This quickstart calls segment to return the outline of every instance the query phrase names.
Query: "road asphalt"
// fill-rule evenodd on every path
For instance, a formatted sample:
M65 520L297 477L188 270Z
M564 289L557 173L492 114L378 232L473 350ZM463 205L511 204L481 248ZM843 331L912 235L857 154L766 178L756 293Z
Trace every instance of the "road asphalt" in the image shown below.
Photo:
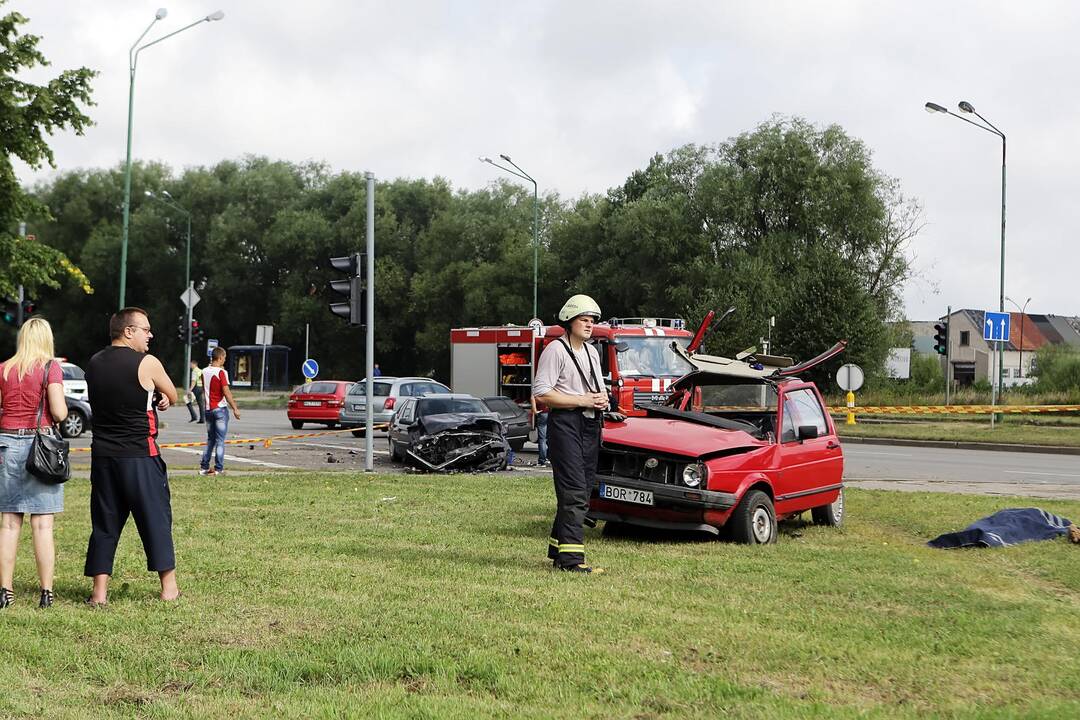
M1043 448L1009 446L845 438L845 484L854 487L908 491L924 491L1071 499L1080 499L1080 468L1075 449ZM365 438L353 438L351 431L331 430L323 426L306 425L301 431L292 429L283 410L242 410L240 419L230 421L229 438L251 441L227 446L226 467L229 473L319 471L365 472ZM181 406L162 413L159 440L162 444L204 442L206 426L188 422L187 409ZM202 447L166 448L163 453L173 475L197 472ZM374 433L374 472L402 472L402 465L389 462L385 433ZM536 467L535 445L530 444L514 459L513 472L548 476L551 469ZM75 476L88 475L89 434L72 441ZM272 438L267 448L264 438Z

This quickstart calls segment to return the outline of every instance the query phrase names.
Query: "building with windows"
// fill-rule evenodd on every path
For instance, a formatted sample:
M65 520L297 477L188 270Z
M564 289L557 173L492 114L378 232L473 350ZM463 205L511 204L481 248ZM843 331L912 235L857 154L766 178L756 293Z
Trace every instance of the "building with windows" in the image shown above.
M913 335L913 349L919 354L933 354L934 324L949 321L949 360L948 375L957 386L967 386L981 380L989 380L995 376L998 362L997 343L982 339L985 316L982 310L963 309L955 311L947 318L943 316L935 321L912 321L910 325ZM1031 373L1038 350L1048 344L1070 346L1080 350L1080 317L1030 313L1010 312L1009 338L1005 346L1003 356L1004 375L1003 384L1008 387L1032 382Z

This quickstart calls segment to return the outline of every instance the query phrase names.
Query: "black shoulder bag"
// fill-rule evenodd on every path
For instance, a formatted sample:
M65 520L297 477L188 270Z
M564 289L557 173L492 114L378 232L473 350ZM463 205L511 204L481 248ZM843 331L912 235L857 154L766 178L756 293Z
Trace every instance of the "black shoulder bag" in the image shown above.
M65 483L70 477L69 446L68 440L62 438L57 428L55 433L41 433L40 423L47 398L47 390L49 371L53 361L51 360L45 364L41 398L35 422L35 435L25 465L26 470L42 482L53 484Z

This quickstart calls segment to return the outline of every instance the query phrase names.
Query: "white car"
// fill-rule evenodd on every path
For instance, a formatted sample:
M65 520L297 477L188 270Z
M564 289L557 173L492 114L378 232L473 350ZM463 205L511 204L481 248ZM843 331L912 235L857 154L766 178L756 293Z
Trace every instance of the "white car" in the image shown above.
M79 366L65 361L60 362L63 375L63 386L65 395L74 397L83 400L87 400L87 384L85 378L84 372Z

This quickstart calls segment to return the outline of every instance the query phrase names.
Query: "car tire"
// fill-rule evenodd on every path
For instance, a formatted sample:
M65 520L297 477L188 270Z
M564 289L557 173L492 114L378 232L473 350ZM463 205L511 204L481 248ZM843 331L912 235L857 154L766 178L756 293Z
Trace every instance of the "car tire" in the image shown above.
M754 545L775 543L777 536L777 523L773 503L765 492L757 490L747 492L737 506L728 522L731 537L736 543Z
M516 453L520 453L523 449L525 443L525 439L521 438L513 441L510 441L509 444L512 450Z
M403 459L402 455L398 453L395 443L391 440L389 440L389 451L390 459L395 462L401 462Z
M60 427L62 436L71 439L79 437L85 430L86 426L86 421L82 412L75 409L70 409L67 418L62 422Z
M842 525L844 518L844 493L842 487L838 496L834 502L827 505L816 507L810 510L814 524L832 527L838 527Z
M295 420L291 420L291 425L293 429L297 430L302 429L303 425L302 421Z

